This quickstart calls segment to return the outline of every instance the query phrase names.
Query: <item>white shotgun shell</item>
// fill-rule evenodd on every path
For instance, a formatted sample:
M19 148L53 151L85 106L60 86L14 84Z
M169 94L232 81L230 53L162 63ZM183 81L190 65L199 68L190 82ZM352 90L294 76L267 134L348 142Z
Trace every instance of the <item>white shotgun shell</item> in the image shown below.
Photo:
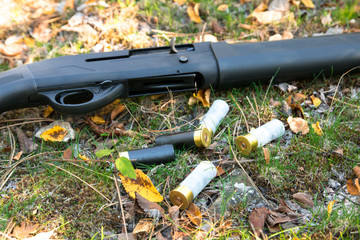
M280 137L284 134L285 130L284 124L279 120L277 119L273 119L273 120L253 130L249 133L245 135L240 136L236 138L236 144L241 153L244 154L248 155L252 151L267 144L268 143Z
M209 161L202 161L180 184L180 185L170 192L169 197L171 202L175 205L180 206L181 209L187 209L189 205L192 201L217 174L217 170L215 166Z
M215 100L210 108L203 118L200 122L200 126L202 127L206 127L211 130L211 134L215 133L217 128L220 124L229 111L229 105L223 100Z

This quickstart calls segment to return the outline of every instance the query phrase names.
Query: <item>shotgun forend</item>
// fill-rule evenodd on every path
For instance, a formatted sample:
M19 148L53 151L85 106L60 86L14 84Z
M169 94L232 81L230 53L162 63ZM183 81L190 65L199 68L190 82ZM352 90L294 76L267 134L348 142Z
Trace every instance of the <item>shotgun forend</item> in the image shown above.
M0 112L21 108L49 104L57 111L73 113L86 113L97 109L110 103L117 98L151 94L157 94L172 91L185 91L203 88L226 89L248 85L252 82L268 82L277 72L275 81L284 81L296 79L313 78L321 74L327 75L341 73L354 67L360 65L360 34L345 34L341 35L257 43L237 44L228 44L224 42L212 43L200 43L142 49L127 50L102 53L94 53L54 58L26 65L0 73Z

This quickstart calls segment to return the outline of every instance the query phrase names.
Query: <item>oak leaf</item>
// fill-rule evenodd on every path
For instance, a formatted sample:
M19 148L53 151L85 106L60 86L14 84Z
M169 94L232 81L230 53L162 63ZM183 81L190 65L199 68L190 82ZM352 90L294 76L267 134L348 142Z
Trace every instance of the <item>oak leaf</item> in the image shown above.
M132 179L128 177L119 174L120 177L123 185L126 191L130 196L130 197L135 198L136 196L135 194L136 192L143 197L148 200L152 202L161 202L163 199L162 195L160 194L153 184L148 176L143 173L140 169L136 169L135 171L136 175L136 179Z

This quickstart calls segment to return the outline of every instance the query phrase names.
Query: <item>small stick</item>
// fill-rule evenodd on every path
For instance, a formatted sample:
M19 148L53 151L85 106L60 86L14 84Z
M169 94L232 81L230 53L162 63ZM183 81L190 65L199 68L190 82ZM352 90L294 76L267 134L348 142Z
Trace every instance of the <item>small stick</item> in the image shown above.
M109 202L111 203L111 200L109 199L105 196L99 191L95 188L79 177L72 173L62 168L51 163L45 163L51 166L55 167L69 174L82 182L91 188L104 198Z
M246 129L247 127L247 132L251 131L250 130L246 117L242 109L235 99L233 95L230 93L230 95L240 111L245 121Z
M123 205L121 197L121 195L118 182L117 175L118 175L117 172L116 166L114 169L115 173L114 180L116 187L117 192L119 200L119 203L122 215L124 227L125 231L126 239L129 240L127 230L125 218L124 212Z
M329 96L326 97L334 101L337 101L346 105L360 109L360 106L359 106L345 102L339 99Z
M54 119L40 118L20 118L18 119L14 119L0 120L0 123L12 122L23 121L37 120L44 121L55 121Z
M13 158L14 158L15 153L16 149L15 142L15 138L11 130L9 129L11 128L8 128L9 136L11 147L11 152L9 162L9 167L11 166Z
M53 119L44 119L40 120L37 120L24 122L8 125L9 126L0 127L0 130L7 128L9 128L22 125L34 123L48 121L56 121Z
M261 124L261 120L259 110L259 108L257 104L256 98L254 92L252 92L253 97L255 104L257 112L258 120L258 125L260 128Z
M16 240L16 238L13 238L4 233L3 234L0 230L0 235L1 235L7 239L14 240Z

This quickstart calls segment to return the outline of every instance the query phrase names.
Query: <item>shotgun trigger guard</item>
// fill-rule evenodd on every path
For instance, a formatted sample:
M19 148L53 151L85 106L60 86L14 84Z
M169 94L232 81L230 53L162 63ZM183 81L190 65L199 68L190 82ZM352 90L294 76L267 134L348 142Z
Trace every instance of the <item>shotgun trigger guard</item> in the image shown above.
M124 84L121 83L119 84L103 87L89 87L85 88L71 89L56 91L44 92L40 94L43 95L48 99L48 103L57 111L65 112L70 113L84 113L91 112L101 107L111 103L111 102L120 97L125 97L126 89Z

